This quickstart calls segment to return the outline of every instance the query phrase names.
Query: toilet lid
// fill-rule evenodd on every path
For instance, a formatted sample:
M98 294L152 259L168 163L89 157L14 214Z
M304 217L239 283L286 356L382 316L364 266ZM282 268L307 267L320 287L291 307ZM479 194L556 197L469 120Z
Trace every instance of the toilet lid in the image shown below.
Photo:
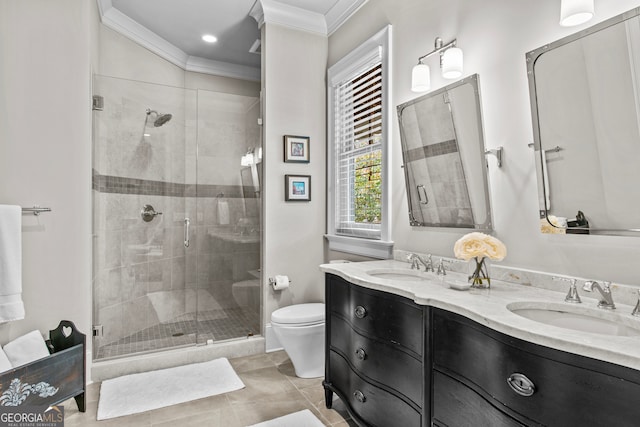
M308 303L306 304L298 304L284 307L274 311L271 316L272 322L286 324L309 323L323 321L325 320L325 303Z

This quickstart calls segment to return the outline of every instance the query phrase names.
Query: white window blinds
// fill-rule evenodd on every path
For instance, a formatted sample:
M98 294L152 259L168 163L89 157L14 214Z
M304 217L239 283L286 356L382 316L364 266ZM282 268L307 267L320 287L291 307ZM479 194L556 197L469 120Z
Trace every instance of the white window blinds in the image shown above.
M340 235L376 239L380 239L382 215L382 135L383 121L382 66L381 59L378 55L375 61L369 63L365 70L349 77L334 86L334 104L335 177L336 181L335 202L335 234Z

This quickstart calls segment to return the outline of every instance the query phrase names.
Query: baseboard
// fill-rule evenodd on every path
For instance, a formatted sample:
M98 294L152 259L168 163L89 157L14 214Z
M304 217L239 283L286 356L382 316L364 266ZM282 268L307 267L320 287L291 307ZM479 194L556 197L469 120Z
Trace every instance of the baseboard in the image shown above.
M282 350L284 349L276 336L270 323L265 325L265 344L267 353Z

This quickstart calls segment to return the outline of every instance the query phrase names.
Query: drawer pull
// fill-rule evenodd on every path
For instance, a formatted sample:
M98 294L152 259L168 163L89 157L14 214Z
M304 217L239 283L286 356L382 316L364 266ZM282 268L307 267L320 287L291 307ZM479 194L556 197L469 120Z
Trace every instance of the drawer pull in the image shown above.
M364 318L367 314L367 313L366 309L362 306L361 307L360 305L355 308L355 316L360 319Z
M532 396L535 392L535 386L532 381L528 379L525 375L518 373L513 373L507 378L507 382L513 391L514 390L519 395L527 397Z
M365 360L367 356L367 355L364 349L362 348L358 348L355 353L358 359L361 360Z
M366 397L364 395L360 390L356 390L353 394L354 398L360 402L360 403L364 403L366 401Z

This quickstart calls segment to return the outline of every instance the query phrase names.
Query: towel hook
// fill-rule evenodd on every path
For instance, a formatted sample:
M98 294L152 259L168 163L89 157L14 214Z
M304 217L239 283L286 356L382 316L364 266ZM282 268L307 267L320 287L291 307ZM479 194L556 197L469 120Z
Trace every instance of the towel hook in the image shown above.
M501 146L495 149L491 149L487 150L484 152L485 156L488 155L492 155L496 156L497 160L497 165L500 169L502 166L503 147Z

